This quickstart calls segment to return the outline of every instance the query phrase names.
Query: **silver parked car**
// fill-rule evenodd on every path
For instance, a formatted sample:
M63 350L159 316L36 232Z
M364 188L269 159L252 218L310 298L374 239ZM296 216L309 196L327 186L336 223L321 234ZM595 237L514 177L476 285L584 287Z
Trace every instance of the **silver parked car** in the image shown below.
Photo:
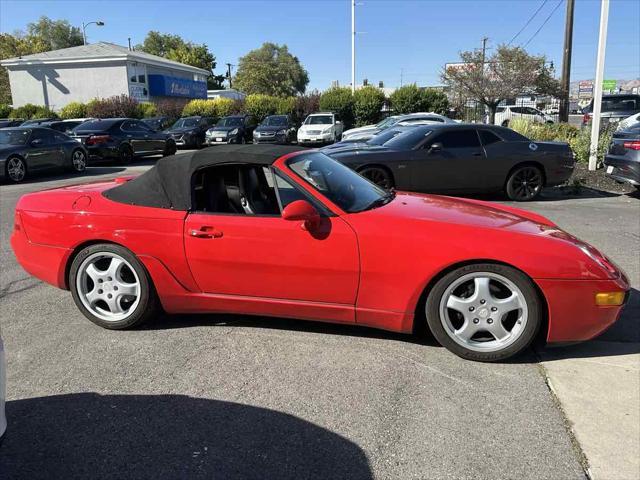
M456 123L451 118L431 112L419 112L409 114L392 116L385 119L377 124L360 127L347 130L342 135L342 141L354 141L363 142L368 140L379 133L393 126L402 126L414 124L429 124Z
M628 183L640 191L640 121L624 129L614 133L610 148L604 160L607 175L619 182Z

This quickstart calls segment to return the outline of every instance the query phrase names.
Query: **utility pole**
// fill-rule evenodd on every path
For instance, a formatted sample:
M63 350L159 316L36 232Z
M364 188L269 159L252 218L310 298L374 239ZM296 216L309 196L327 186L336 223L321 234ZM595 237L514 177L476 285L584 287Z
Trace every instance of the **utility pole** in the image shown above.
M567 0L566 16L565 23L565 33L564 42L563 61L561 81L561 93L562 97L560 102L559 115L559 122L568 122L569 108L570 80L570 76L572 49L573 26L574 18L574 6L575 0Z
M227 77L229 84L229 89L233 88L232 87L232 83L231 70L232 64L230 63L226 63L226 64L228 68L227 73Z
M355 38L356 34L355 25L355 14L356 0L351 0L351 27L352 32L351 53L352 60L351 61L351 85L352 93L355 93Z
M484 90L484 76L485 66L486 48L486 44L488 40L488 37L483 37L482 40L482 55L481 60L482 58L481 71L481 78L482 90ZM484 113L483 111L483 117L481 118L484 118ZM476 113L477 111L477 106L476 108ZM477 112L476 114L476 119L477 117ZM482 119L481 122L483 121Z
M400 87L404 86L403 85L403 68L401 68L400 75Z
M590 154L588 167L590 171L595 171L597 166L597 155L599 140L599 133L601 109L604 71L607 30L608 26L609 0L601 0L601 7L599 37L596 71L594 90L591 137Z

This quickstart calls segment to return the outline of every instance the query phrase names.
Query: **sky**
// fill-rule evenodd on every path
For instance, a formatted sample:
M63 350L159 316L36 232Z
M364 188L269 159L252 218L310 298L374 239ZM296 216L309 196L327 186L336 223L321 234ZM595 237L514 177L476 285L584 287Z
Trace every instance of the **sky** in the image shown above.
M216 73L225 73L227 62L237 65L240 56L268 41L287 45L291 53L297 56L309 73L310 81L308 89L327 89L334 79L347 86L351 79L351 0L227 0L223 1L129 0L102 1L92 0L0 0L0 32L7 33L25 29L27 24L44 15L54 19L66 19L74 25L95 20L106 22L104 27L88 26L87 31L88 42L107 41L126 46L128 36L134 44L141 43L149 30L181 35L185 40L206 44L217 59ZM528 53L544 55L555 63L557 75L561 71L566 0L359 0L356 13L356 83L360 84L364 78L375 84L382 80L386 88L414 82L421 86L440 85L439 75L445 63L456 62L460 51L480 48L483 37L487 36L488 55L500 44L510 42L542 4L540 11L512 44L525 45ZM640 79L640 0L611 0L606 51L605 79ZM600 0L576 0L571 81L594 78L600 16Z

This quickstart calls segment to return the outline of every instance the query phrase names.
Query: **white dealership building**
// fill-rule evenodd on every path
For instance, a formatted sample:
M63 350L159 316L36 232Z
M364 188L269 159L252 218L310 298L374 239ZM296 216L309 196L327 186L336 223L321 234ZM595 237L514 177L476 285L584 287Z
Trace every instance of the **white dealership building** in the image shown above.
M28 103L46 106L56 111L73 101L86 102L95 98L104 98L125 94L139 101L153 101L163 98L207 98L206 78L211 74L205 70L107 42L96 43L2 60L0 64L8 70L13 106L18 107Z

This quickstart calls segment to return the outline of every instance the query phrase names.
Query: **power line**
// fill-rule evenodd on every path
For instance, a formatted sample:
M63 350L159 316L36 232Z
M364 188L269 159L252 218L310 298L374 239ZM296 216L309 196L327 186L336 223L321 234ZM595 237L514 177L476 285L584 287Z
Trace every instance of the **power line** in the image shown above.
M527 21L523 27L518 32L508 43L508 45L512 45L511 44L526 28L536 16L544 6L547 2L549 0L543 0L543 2L533 14Z
M533 40L546 24L550 19L562 3L565 0L559 0L559 1L551 12L542 24L538 29L532 36L522 47L523 49Z

